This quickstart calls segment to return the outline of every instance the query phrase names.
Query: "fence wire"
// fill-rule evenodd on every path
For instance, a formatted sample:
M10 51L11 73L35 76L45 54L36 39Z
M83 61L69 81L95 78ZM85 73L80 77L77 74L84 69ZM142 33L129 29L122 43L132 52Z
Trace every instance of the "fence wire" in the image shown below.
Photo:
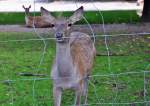
M93 106L98 105L96 106L107 105L114 105L112 106L121 105L131 105L135 106L137 104L142 106L143 104L149 106L150 104L150 100L148 99L147 98L148 92L147 81L146 77L150 72L149 70L147 70L150 66L150 63L145 69L145 70L140 70L142 71L138 72L135 70L128 72L118 73L114 73L114 71L112 71L112 65L110 55L110 46L108 42L109 38L109 37L128 36L138 35L139 36L150 35L150 33L149 32L145 33L137 33L123 34L125 33L119 34L107 34L107 30L105 28L105 21L103 15L99 9L98 9L94 3L92 3L93 0L91 0L91 4L91 5L99 11L100 19L101 21L102 19L103 33L102 35L95 35L93 30L90 24L86 18L87 17L83 17L83 18L87 24L92 33L91 37L94 38L94 43L96 42L95 38L102 37L104 37L105 48L107 52L107 64L108 70L110 74L100 74L90 75L89 78L93 80L89 80L89 86L91 86L94 90L94 96L96 97L96 101L98 102L93 103L89 103L89 102L85 105L89 106ZM102 78L104 77L109 78L111 77L112 79L110 83L109 81L110 85L113 81L116 85L115 84L115 88L119 88L118 82L118 78L124 76L132 75L134 76L139 75L139 74L143 76L143 101L127 102L116 102L118 101L117 98L119 91L119 90L116 91L113 98L112 102L103 102L102 98L100 98L97 92L97 87L94 82L96 81L94 79L98 78ZM47 40L55 40L55 38L53 37L45 38L40 35L37 31L34 25L34 21L33 24L33 29L38 37L39 38L27 39L21 39L15 40L17 39L8 40L4 40L0 41L0 43L18 42L37 41L42 41L43 47L40 58L39 63L36 70L35 69L35 74L37 74L40 69L40 67L43 63L44 60L47 47L46 39ZM37 106L36 93L35 88L37 80L38 81L53 80L48 76L40 78L40 77L35 76L32 78L20 78L15 80L11 79L2 80L1 82L6 84L12 84L12 83L25 81L25 82L29 81L29 82L33 81L32 90L33 104L31 105L36 106ZM10 104L13 106L15 101L14 89L12 85L11 86L11 92L10 90L11 98ZM35 0L34 2L34 12L35 10ZM76 7L78 7L78 4L75 2ZM88 89L88 92L90 92L90 89ZM35 11L34 13L34 18L35 16ZM69 38L71 37L66 37ZM64 78L66 78L65 76ZM103 83L102 81L101 83ZM20 84L22 84L21 82Z

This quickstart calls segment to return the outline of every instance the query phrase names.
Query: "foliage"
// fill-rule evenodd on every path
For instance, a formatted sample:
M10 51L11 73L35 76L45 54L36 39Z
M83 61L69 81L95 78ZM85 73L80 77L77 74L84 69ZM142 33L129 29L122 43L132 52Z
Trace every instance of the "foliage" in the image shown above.
M87 20L90 24L97 24L102 23L101 14L103 15L105 23L134 23L139 22L139 18L136 14L136 11L101 11L103 12L97 11L88 11L87 13L86 11L84 15ZM16 12L14 13L0 13L0 24L24 24L25 22L24 13L19 13L21 12L16 13ZM69 16L73 13L71 12L63 12L62 16ZM60 12L53 12L52 14L56 16L59 16L60 14ZM88 23L84 20L83 20L79 22L77 23L79 24L83 24ZM40 13L35 13L35 16L40 15ZM34 16L34 13L32 13L32 16Z

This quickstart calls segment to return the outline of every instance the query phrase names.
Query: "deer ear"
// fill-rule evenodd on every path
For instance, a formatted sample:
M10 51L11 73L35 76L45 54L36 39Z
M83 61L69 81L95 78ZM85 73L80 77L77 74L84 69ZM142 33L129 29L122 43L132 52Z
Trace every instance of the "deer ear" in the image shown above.
M73 24L78 21L82 19L84 10L83 6L81 6L81 7L77 9L69 19L69 21L72 25Z
M52 16L49 11L42 7L41 8L41 14L45 19L47 21L51 23L52 22L55 20L55 17Z
M23 5L22 6L25 10L25 6Z
M45 14L45 16L50 14L48 10L47 10L43 7L40 8L41 12L41 16L42 14L44 16Z
M29 8L31 8L31 5L29 5Z

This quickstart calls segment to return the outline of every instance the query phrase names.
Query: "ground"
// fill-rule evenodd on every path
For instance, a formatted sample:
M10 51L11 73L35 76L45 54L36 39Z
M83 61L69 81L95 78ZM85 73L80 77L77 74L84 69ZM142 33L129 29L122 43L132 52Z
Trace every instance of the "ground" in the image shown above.
M88 104L91 104L91 106L95 106L95 103L102 104L99 106L109 106L109 104L115 104L119 103L119 105L123 106L126 104L141 106L148 104L149 103L145 102L150 100L150 72L149 74L150 67L149 62L150 64L150 43L150 39L149 35L139 36L115 36L107 37L107 42L109 50L110 56L107 55L108 52L105 46L106 46L105 37L97 37L96 42L96 46L98 55L95 61L91 77L89 83L88 100ZM11 105L18 106L29 106L32 104L40 106L52 106L53 102L52 95L52 82L50 78L50 73L51 67L55 52L55 40L46 40L46 45L45 56L41 62L41 57L43 53L44 46L43 42L35 39L39 39L35 33L27 32L0 32L0 40L4 42L0 42L0 64L0 68L1 72L0 77L0 91L2 91L0 94L0 105L7 106ZM71 91L66 91L63 95L63 101L62 99L63 106L69 106L74 103L74 93ZM28 41L19 41L23 39L33 39ZM15 39L16 41L10 41Z
M122 34L122 33L126 34L143 33L150 32L150 23L144 23L128 24L123 23L121 24L105 24L105 29L103 29L103 25L101 24L97 24L91 25L91 29L92 28L94 33L97 34L104 34L104 30L106 30L106 33L109 34ZM51 33L54 31L50 28L36 28L34 31L34 28L28 28L23 25L0 25L0 32L35 32L35 31L37 32L46 35L43 33L49 34L47 33ZM92 33L92 32L89 26L85 25L74 25L72 30L75 31L81 31L87 33L91 35Z

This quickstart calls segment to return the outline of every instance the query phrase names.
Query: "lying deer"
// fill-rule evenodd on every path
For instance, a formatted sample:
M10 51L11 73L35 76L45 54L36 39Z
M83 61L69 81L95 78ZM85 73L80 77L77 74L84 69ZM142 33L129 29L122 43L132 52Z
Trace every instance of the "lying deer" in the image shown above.
M41 28L50 27L50 25L45 19L43 16L30 16L30 12L31 4L27 9L24 5L22 6L25 10L25 18L26 26L29 27Z
M86 100L88 77L91 72L91 71L93 64L94 59L96 52L94 44L89 35L86 34L81 32L74 32L70 31L71 26L76 22L80 20L83 16L83 7L81 6L80 8L76 10L72 16L68 19L66 20L65 18L57 19L50 14L47 10L42 7L41 8L41 13L45 15L51 24L55 32L56 44L56 54L54 63L52 67L51 76L53 80L53 90L54 102L55 106L61 106L61 101L62 91L66 89L72 89L75 91L76 97L75 102L76 106L80 106L80 100L82 95L84 99L84 103L86 104Z

